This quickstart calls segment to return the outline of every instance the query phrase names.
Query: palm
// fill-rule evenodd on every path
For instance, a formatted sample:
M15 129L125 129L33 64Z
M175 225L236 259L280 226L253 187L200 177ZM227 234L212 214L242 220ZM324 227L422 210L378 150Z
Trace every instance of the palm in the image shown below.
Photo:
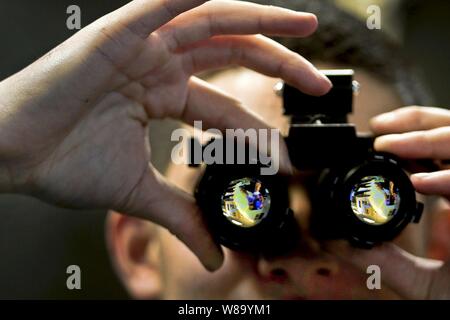
M147 127L150 117L156 113L158 117L181 112L186 103L189 75L185 74L180 58L166 50L166 44L158 40L152 42L151 38L137 42L135 55L140 56L146 52L152 51L143 61L155 63L143 63L133 60L127 66L118 67L112 57L92 54L92 66L109 65L113 76L104 77L107 90L93 91L90 94L95 103L89 106L91 110L78 119L74 126L72 117L66 119L71 128L49 152L48 157L37 167L34 184L41 190L45 186L52 185L43 196L61 205L83 207L126 208L135 189L145 174L149 172L150 150L147 137ZM102 83L97 84L91 83L92 88L105 87ZM82 82L90 81L88 77Z
M146 140L147 131L144 123L139 118L141 112L135 104L117 94L113 93L106 96L100 103L95 106L90 114L80 120L67 136L54 148L45 161L39 164L35 177L35 183L42 196L59 204L80 207L122 208L126 205L126 199L147 169L150 156ZM41 190L46 190L43 196Z

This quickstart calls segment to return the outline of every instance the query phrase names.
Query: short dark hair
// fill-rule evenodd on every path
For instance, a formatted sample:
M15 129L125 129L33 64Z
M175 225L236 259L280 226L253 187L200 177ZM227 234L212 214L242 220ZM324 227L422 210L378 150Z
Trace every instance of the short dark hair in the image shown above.
M392 85L396 90L405 105L432 105L430 96L417 76L416 71L401 53L401 48L381 30L369 30L364 21L338 7L332 2L325 0L245 0L245 1L267 5L274 5L293 10L313 13L319 18L319 28L312 36L305 38L273 38L291 50L300 54L310 61L322 61L350 67L359 67L367 71L376 77Z

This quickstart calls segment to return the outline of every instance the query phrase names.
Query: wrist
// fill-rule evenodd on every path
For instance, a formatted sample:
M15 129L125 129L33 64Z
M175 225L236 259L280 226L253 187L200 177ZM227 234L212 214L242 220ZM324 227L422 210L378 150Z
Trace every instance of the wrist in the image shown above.
M5 137L0 137L0 193L6 193L11 192L12 186L12 182L9 165L6 156L6 150L4 150L2 141ZM3 119L2 119L4 112L4 108L0 103L0 136L3 136L5 132L4 131Z
M1 87L3 86L3 82L0 82L0 193L5 193L10 192L11 186L11 182L9 166L7 162L6 155L5 145L4 141L7 139L6 135L6 127L5 123L7 120L7 116L8 112L2 100L2 93Z
M12 77L1 82L0 83L0 193L8 193L17 192L19 188L17 175L20 157L18 151L22 149L22 147L17 134L20 130L13 130L15 127L15 110L20 110L19 99L15 99L20 95L16 92L17 86L9 82Z

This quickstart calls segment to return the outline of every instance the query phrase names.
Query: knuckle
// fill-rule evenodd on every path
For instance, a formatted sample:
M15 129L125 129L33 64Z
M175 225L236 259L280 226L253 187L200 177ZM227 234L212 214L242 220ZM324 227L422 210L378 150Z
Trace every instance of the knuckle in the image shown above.
M408 106L410 107L406 107L403 111L405 112L405 119L409 125L410 124L413 127L418 129L422 127L423 121L423 117L424 115L422 107L416 106Z

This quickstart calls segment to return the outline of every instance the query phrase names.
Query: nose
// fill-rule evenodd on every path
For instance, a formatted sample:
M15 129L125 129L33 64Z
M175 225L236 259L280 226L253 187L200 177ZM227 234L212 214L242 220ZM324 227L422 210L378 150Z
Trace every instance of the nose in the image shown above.
M261 257L258 261L258 273L264 278L268 280L287 281L296 281L300 277L302 277L314 280L315 279L322 281L327 278L331 278L337 275L339 267L337 262L334 258L324 254L318 254L314 256L303 256L298 253L292 253L287 256L277 257Z
M311 253L305 254L300 251L296 251L284 256L272 257L259 257L257 264L257 271L260 278L266 283L275 283L283 286L288 296L307 298L322 298L329 297L330 292L335 291L332 287L336 281L339 270L339 263L335 258L325 253Z
M295 217L302 234L299 238L299 242L286 254L277 256L264 255L260 257L257 262L257 268L258 276L266 283L276 283L281 284L283 291L292 296L299 296L303 298L315 298L328 297L330 292L335 291L334 287L337 282L340 264L336 258L323 251L318 241L312 237L309 231L309 220L311 212L311 204L307 193L304 187L298 184L290 184L290 197L291 201L290 205L294 212Z

